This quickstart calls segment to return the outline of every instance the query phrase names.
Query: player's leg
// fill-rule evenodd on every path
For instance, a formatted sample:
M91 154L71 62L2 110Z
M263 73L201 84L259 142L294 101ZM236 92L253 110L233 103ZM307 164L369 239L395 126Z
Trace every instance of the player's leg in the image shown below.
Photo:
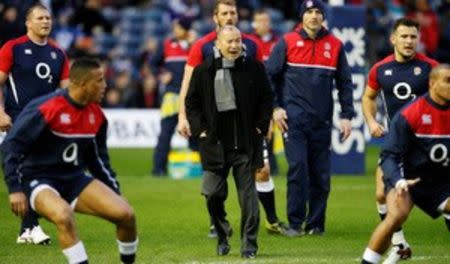
M133 209L124 198L120 196L100 181L95 179L87 185L79 195L75 207L75 211L82 213L96 216L108 220L116 225L116 233L119 250L122 263L134 263L138 243L135 216Z
M303 234L302 225L305 220L306 214L306 203L308 199L309 187L308 163L307 150L309 146L304 132L300 127L296 127L291 123L289 123L289 130L284 138L285 153L288 164L287 183L287 213L289 224L288 236L295 237ZM292 117L288 120L292 122Z
M385 193L383 179L383 173L380 167L381 166L377 166L375 174L376 184L376 202L378 213L380 217L381 220L385 220L384 219L387 213L387 209Z
M30 203L31 206L36 212L56 225L58 232L58 240L61 248L69 263L87 263L87 255L83 243L79 240L76 229L75 224L73 211L69 204L63 199L62 199L57 191L48 185L41 185L36 187L31 194Z
M392 248L384 264L395 263L400 259L407 259L411 257L412 253L411 249L405 238L403 230L401 226L393 233L391 241ZM383 172L380 166L377 166L375 175L376 179L376 196L377 210L382 221L385 218L387 211L386 199L384 190L385 186L383 180Z
M391 189L386 197L387 201L388 211L386 217L377 227L373 233L368 245L364 253L362 263L379 263L381 257L389 247L389 241L394 231L400 227L406 220L413 206L413 203L409 191L399 196L394 189Z
M256 189L258 194L259 200L263 206L266 216L266 222L265 227L269 233L273 233L286 234L287 228L285 224L280 221L276 213L275 198L275 186L272 179L270 175L270 167L269 162L265 160L264 167L256 171L255 175L256 185Z
M331 128L327 126L322 126L320 127L315 127L310 133L309 137L308 160L310 188L309 195L309 211L306 222L305 229L305 233L312 235L322 235L325 231L325 224L327 201L329 196L330 188L331 153L330 149L331 139Z
M156 147L154 153L153 162L153 166L152 175L157 176L162 176L167 174L167 165L168 155L170 151L170 147L171 139L176 127L177 123L177 115L171 115L173 116L166 117L161 119L161 131L159 135Z
M441 211L443 211L444 221L445 219L445 224L447 227L448 231L450 231L450 196L442 205L443 208L445 208Z

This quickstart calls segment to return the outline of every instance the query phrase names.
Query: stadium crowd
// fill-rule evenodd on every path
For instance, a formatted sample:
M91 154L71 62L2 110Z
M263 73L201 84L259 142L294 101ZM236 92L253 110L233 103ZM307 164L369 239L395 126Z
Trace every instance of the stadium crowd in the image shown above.
M91 55L102 59L108 69L106 75L108 86L107 93L102 105L108 108L159 108L165 88L164 79L164 71L155 72L155 66L151 64L152 58L156 55L158 48L167 37L172 36L172 21L181 17L191 20L192 24L190 28L192 39L197 38L212 30L214 26L211 15L215 0L209 0L90 0L64 1L40 1L50 7L54 16L52 37L67 53L71 59L87 55ZM441 62L450 62L450 52L445 45L450 42L450 0L344 0L345 4L367 5L367 46L367 68L371 65L391 52L391 47L388 42L389 30L396 18L405 16L417 19L421 26L422 39L420 43L419 52L423 52ZM260 8L267 8L271 16L273 33L279 36L291 30L298 22L297 12L300 1L243 0L237 1L240 22L238 26L243 32L250 33L254 32L252 25L253 13ZM24 18L26 10L37 0L7 0L0 2L0 46L9 40L25 34ZM340 2L331 0L327 2Z

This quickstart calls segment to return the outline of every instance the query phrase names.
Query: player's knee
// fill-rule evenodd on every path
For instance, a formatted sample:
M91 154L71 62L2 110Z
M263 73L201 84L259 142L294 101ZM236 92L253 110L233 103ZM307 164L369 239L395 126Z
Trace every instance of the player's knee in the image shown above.
M135 220L135 215L134 211L132 207L128 205L121 208L117 216L117 218L118 222L123 223L127 223L128 225L133 224L134 226Z
M61 227L68 229L72 228L74 225L74 217L73 210L68 206L60 210L53 216L52 217L53 222L58 226Z
M402 225L406 220L408 216L408 214L406 211L402 210L392 210L392 212L389 211L385 220L394 230L400 228Z

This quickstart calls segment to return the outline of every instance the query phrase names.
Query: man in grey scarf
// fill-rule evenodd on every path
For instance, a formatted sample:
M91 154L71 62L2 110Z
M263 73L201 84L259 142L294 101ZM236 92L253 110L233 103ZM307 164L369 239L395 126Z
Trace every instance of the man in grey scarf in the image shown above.
M222 207L227 195L226 178L231 167L238 192L241 209L241 255L245 258L255 258L258 247L256 242L259 225L259 217L258 200L254 177L255 171L263 166L262 153L262 140L268 129L272 113L272 101L273 97L263 64L250 57L244 56L241 33L236 27L227 25L221 28L218 32L216 44L215 56L209 58L195 68L192 77L185 102L187 115L191 128L192 136L198 139L204 174L202 189L202 194L206 196L208 208L218 235L217 255L227 255L230 250L226 230L228 226Z

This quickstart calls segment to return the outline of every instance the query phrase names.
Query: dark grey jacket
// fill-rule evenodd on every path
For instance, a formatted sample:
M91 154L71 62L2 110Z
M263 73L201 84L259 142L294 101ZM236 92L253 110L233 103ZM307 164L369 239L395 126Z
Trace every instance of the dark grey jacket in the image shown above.
M237 109L242 125L244 148L246 152L252 160L252 167L255 169L263 166L262 155L262 138L268 131L273 109L272 105L273 95L263 64L257 61L252 58L243 56L237 59L234 68L230 69L235 90ZM221 59L216 59L210 57L194 69L189 88L185 101L187 117L190 125L193 138L198 138L203 131L207 131L207 138L199 138L199 147L202 160L202 165L205 170L216 170L222 168L224 164L224 149L217 136L217 126L218 114L215 101L214 88L214 81L217 68L220 67ZM258 128L262 133L256 132Z

